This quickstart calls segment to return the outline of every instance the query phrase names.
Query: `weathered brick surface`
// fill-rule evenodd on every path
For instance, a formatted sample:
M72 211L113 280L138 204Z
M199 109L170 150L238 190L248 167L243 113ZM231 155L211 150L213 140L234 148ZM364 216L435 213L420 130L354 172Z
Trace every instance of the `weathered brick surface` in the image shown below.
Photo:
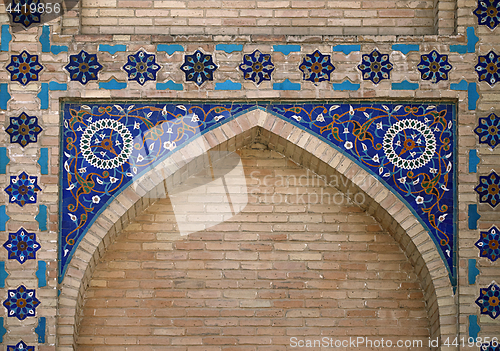
M232 345L237 349L265 344L276 350L286 349L291 336L311 337L325 335L338 338L351 336L372 335L394 340L409 337L427 338L431 333L423 292L418 278L398 244L373 218L346 199L329 204L327 195L322 199L289 204L289 200L299 194L314 194L323 183L314 173L292 163L286 163L284 157L272 151L247 148L240 150L250 191L249 206L225 223L185 237L181 236L171 224L174 213L169 199L160 199L139 216L120 234L96 267L84 301L78 339L78 350L98 350L113 346L119 349L128 345L143 345L144 351L162 346L180 346L179 350L203 344L205 350L214 344L214 351ZM203 220L203 215L213 215L211 203L206 203L201 209L195 208L187 214L194 222ZM273 201L263 203L267 194L278 194ZM339 193L335 188L327 187L327 193L332 196Z

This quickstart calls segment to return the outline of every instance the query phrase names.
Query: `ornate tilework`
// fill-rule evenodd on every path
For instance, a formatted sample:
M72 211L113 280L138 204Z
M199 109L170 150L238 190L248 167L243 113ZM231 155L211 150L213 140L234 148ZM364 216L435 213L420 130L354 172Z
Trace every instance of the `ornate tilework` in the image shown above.
M487 144L494 149L500 142L500 118L493 113L486 118L479 118L479 125L473 130L479 137L479 143L483 144Z
M496 207L500 201L500 176L496 174L493 170L488 176L480 176L480 184L474 189L479 195L479 199L480 203L489 203L492 207Z
M478 20L478 25L484 25L488 26L492 30L496 28L500 22L500 0L478 0L478 6L473 13L477 16Z
M145 82L150 80L155 81L157 73L161 67L155 62L156 58L154 54L149 54L144 51L140 50L136 54L128 56L128 61L123 68L127 72L128 76L128 80L136 80L139 84L144 85Z
M16 317L20 320L23 320L27 317L33 317L36 313L36 309L41 302L36 298L36 294L34 289L27 289L24 285L20 285L17 289L12 290L8 290L8 298L2 304L7 308L9 317Z
M329 81L331 73L336 69L331 62L331 56L322 54L317 50L311 54L307 54L303 61L298 68L303 72L303 79L309 81L313 82L315 84L322 81Z
M496 261L500 254L500 232L494 225L489 231L485 232L480 232L480 239L474 244L480 251L480 257L486 257L492 261Z
M479 55L478 58L478 64L474 67L477 73L480 81L486 81L490 86L494 86L496 82L500 81L500 58L495 52L491 51L488 54L483 56Z
M19 143L23 147L27 146L30 143L36 143L38 135L41 133L42 129L38 124L38 119L34 116L29 116L24 112L18 117L11 117L9 126L7 127L6 131L10 136L10 143Z
M36 203L37 199L37 192L41 190L37 183L37 176L30 176L23 171L19 176L10 176L10 184L5 190L9 196L9 203L16 203L22 207L26 204Z
M382 55L378 50L374 50L373 52L368 55L362 55L362 63L358 67L362 73L363 80L371 80L374 84L378 84L381 80L386 79L390 79L390 73L393 68L392 64L389 60L389 55L386 54Z
M96 103L89 106L76 103L64 104L61 159L60 238L59 245L61 279L78 244L100 213L125 187L178 149L207 131L253 109L262 109L296 125L323 140L346 155L385 184L407 204L431 235L449 271L453 283L455 278L454 249L454 146L454 105L408 104L380 104L360 103L356 104L310 103L271 103L267 102L207 104L190 102L189 104L159 103L116 104ZM81 152L90 145L100 148L86 153ZM133 141L130 149L130 135Z
M4 248L8 251L8 259L15 259L22 264L28 260L36 259L36 252L41 248L40 244L36 241L36 237L35 233L28 233L24 228L20 228L16 233L9 233L8 240L3 244Z
M11 61L6 68L11 74L11 81L16 81L23 85L27 85L30 81L38 81L39 77L38 76L39 72L44 68L38 61L38 55L30 55L27 51L23 51L20 55L11 55Z
M448 55L440 55L435 49L426 55L421 55L421 61L417 67L421 74L421 79L425 80L429 80L433 83L437 83L442 80L448 80L448 73L452 68L448 61Z
M488 288L484 288L480 289L480 295L475 302L479 306L481 310L481 314L488 314L491 318L496 319L500 313L500 289L498 285L493 281Z
M489 342L491 343L485 343L481 345L480 351L500 351L500 344L497 337L497 339L494 341Z
M64 67L70 74L70 79L73 81L78 81L83 85L87 84L90 80L98 80L98 72L104 67L98 62L96 54L90 54L82 50L79 54L75 55L70 55L69 64Z
M14 345L8 345L7 347L7 351L33 351L35 350L34 346L29 346L21 340L18 344Z
M206 80L211 81L214 79L213 74L218 67L212 60L212 55L202 53L199 49L194 54L190 55L185 55L183 64L180 69L185 73L186 81L190 81L194 82L200 87Z
M37 12L38 6L41 3L40 0L12 0L10 3L11 7L11 11L7 11L12 18L12 22L15 23L22 24L26 28L30 27L32 24L41 22L41 17L39 12ZM35 12L30 10L35 9Z
M250 80L254 82L258 85L263 81L271 81L271 75L275 68L274 64L272 63L270 54L262 54L259 50L255 50L252 54L243 54L243 63L239 65L239 69L243 72L245 80Z

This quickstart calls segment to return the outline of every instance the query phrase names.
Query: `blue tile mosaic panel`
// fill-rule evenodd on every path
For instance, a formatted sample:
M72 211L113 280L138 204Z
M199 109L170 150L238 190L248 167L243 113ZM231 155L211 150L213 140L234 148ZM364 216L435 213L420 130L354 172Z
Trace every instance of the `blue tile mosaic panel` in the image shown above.
M448 80L448 73L452 68L448 61L448 55L440 55L437 51L433 50L429 54L425 55L421 55L421 61L417 67L421 74L421 78L424 80L429 80L433 83L437 83L442 80Z
M33 346L29 346L21 340L18 344L14 345L7 345L7 351L34 351L35 349L35 347Z
M9 126L7 127L6 131L10 136L10 143L18 143L23 147L27 146L28 144L37 142L38 134L40 134L42 130L38 123L38 118L34 116L28 116L24 111L17 117L11 117Z
M20 228L17 232L13 233L9 233L7 241L3 244L4 248L8 251L8 258L17 260L21 264L25 263L28 260L32 260L36 259L36 252L41 248L40 244L36 240L36 233L28 233L24 228Z
M478 62L475 68L479 81L484 81L488 83L492 88L500 79L500 56L495 53L494 51L490 51L487 55L478 55Z
M484 25L488 27L492 30L498 26L500 22L500 0L477 0L478 4L477 8L473 12L477 17L478 21L478 25Z
M40 302L36 297L36 293L34 289L27 289L24 285L20 285L17 289L8 290L8 298L2 303L8 312L8 317L15 317L19 319L19 320L23 320L27 317L32 317L36 315L36 308L39 306Z
M243 63L239 65L239 69L243 72L243 79L252 81L258 85L263 81L270 81L272 72L275 70L275 67L271 60L271 54L262 54L259 50L255 50L252 54L247 54L243 55Z
M493 262L497 260L500 255L500 234L499 229L493 226L488 231L484 232L480 232L480 239L474 244L480 251L480 257L486 257Z
M476 299L476 303L480 308L480 313L485 314L489 316L493 319L495 319L499 316L500 312L500 287L493 282L486 288L480 288L480 296Z
M208 54L205 54L198 49L196 52L190 55L185 55L183 64L181 67L181 69L185 74L186 81L190 81L195 82L199 87L206 81L213 81L214 79L213 74L218 67L213 61L212 55Z
M500 117L493 113L491 113L488 117L484 118L479 118L479 125L473 130L479 137L479 144L486 144L493 148L495 148L500 142Z
M387 186L404 202L428 231L448 269L451 281L455 286L455 224L456 220L455 187L455 106L451 104L436 105L427 103L360 103L352 104L329 102L272 103L268 102L186 103L132 103L96 103L88 105L68 102L63 107L60 185L60 202L59 279L62 280L73 253L90 226L113 199L132 182L171 154L206 132L254 109L264 110L318 137L343 153Z
M375 84L379 84L382 80L386 79L390 79L390 73L393 69L393 64L389 60L389 54L381 54L378 50L374 50L372 53L368 54L362 55L362 61L358 68L362 73L363 80L371 80Z
M494 170L487 176L480 176L480 184L473 189L479 194L479 203L489 203L494 209L500 202L500 177Z
M69 64L64 67L69 73L71 81L78 81L84 85L93 80L98 80L98 72L104 67L98 62L96 54L90 54L82 50L79 54L75 55L70 55Z
M299 67L303 74L303 79L307 81L311 81L312 83L316 84L322 81L330 81L330 77L335 68L331 62L331 56L321 54L317 49L314 53L306 55Z
M11 81L16 81L23 85L27 85L30 81L38 81L40 72L44 67L39 63L38 59L38 55L30 55L27 51L23 51L20 55L11 55L11 61L6 67L7 71L11 73Z

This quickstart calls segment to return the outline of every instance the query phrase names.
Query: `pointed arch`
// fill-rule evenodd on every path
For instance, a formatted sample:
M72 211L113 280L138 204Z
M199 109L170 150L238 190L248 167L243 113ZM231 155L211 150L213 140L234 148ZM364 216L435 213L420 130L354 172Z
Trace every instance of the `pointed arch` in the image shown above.
M65 277L60 287L57 339L59 350L74 350L78 319L84 296L97 263L122 228L165 192L167 182L175 182L195 174L204 167L202 155L211 150L234 151L247 145L256 140L285 155L294 161L320 174L336 175L343 180L339 185L339 190L352 195L363 194L366 200L361 207L376 218L384 229L388 231L400 245L414 267L423 287L431 328L431 337L444 339L457 334L456 306L452 287L447 270L430 236L409 208L383 184L346 156L315 136L263 110L256 109L202 135L153 168L114 199L93 224L79 245L70 263Z

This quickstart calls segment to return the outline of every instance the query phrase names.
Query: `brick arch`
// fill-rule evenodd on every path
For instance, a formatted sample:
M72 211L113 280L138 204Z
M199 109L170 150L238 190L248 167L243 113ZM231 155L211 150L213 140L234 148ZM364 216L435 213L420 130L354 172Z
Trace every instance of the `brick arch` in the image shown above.
M404 203L380 182L374 179L364 170L344 155L316 137L287 122L264 111L258 109L240 116L194 140L150 171L119 195L99 217L91 227L76 250L60 288L58 303L59 316L57 330L58 350L73 350L75 345L79 312L83 302L83 298L97 263L116 236L124 227L165 191L165 179L183 179L197 173L204 165L195 158L201 156L208 150L234 151L257 140L305 167L319 174L329 173L342 177L345 181L338 189L344 193L363 194L367 200L361 207L369 214L374 216L383 228L391 234L399 244L414 267L423 287L431 328L431 337L451 337L457 333L456 316L453 288L448 277L448 272L437 251L434 242L421 224ZM372 181L366 181L369 177Z

